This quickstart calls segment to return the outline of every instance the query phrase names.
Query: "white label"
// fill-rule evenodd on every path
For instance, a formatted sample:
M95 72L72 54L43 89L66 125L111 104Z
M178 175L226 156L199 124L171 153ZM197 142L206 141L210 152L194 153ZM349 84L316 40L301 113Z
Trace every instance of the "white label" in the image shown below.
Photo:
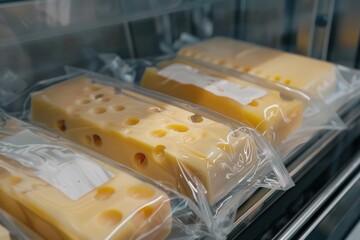
M243 87L239 84L235 84L226 80L217 78L201 73L196 69L186 65L182 64L174 64L165 68L158 72L161 76L174 80L183 84L192 84L196 86L204 89L218 96L227 97L236 101L242 104L242 105L246 105L250 103L254 100L264 96L268 93L265 90L251 86Z
M34 171L38 177L42 179L58 189L71 199L76 200L80 198L97 187L102 185L114 176L113 174L96 163L79 154L77 154L66 148L53 144L46 139L39 136L28 130L24 130L13 136L3 139L0 143L0 154L8 157L20 163L26 167Z

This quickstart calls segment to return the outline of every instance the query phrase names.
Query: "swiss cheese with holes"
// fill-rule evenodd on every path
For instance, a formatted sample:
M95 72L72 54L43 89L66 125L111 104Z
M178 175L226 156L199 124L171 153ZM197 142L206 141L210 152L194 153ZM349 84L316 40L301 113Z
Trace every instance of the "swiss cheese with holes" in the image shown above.
M140 83L144 87L188 101L208 108L225 115L256 129L262 133L273 145L277 145L291 133L301 126L303 113L304 103L298 100L283 97L280 92L268 89L263 89L253 84L201 67L195 65L185 61L177 60L159 64L164 66L163 70L168 68L167 74L163 75L161 70L157 70L154 68L147 68ZM256 89L265 93L245 104L241 101L236 101L236 97L241 97L240 95L244 95L250 90L249 94L256 93ZM212 89L211 85L222 90L227 88L229 91L228 96L226 90L221 91L219 95L207 89ZM196 78L183 84L180 79L188 76ZM233 98L229 97L231 91L237 96ZM194 81L199 81L203 87L199 84L195 86ZM195 74L187 74L186 71L194 72ZM233 91L237 87L239 88Z
M326 96L335 91L336 87L336 80L335 67L333 64L323 61L268 48L228 38L221 37L217 37L189 46L185 47L179 51L179 55L190 57L226 67L238 71L243 72L271 80L300 89L305 90L315 95Z
M10 240L10 236L8 230L0 224L0 240Z
M204 191L196 186L200 180L207 193L208 199L212 204L224 196L258 164L257 149L253 139L241 131L234 132L230 127L197 115L183 109L126 90L116 93L112 87L94 83L89 78L82 77L70 80L41 91L32 95L32 118L35 122L44 124L49 128L56 130L64 136L74 141L126 165L190 197L193 193L190 188L196 187L195 191Z
M171 210L170 201L166 193L117 169L100 162L96 162L114 175L109 181L76 200L72 200L57 188L38 177L33 171L10 158L2 156L0 151L0 207L48 240L69 239L136 239L140 236L147 236L147 239L163 239L171 233Z

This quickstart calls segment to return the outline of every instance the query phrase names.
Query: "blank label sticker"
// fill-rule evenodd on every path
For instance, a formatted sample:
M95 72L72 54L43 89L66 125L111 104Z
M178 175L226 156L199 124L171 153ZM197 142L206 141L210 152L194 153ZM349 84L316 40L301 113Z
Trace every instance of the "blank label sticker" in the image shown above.
M71 199L76 200L80 198L97 187L102 185L112 178L113 174L96 163L79 154L61 146L55 145L46 139L39 136L28 130L24 130L11 137L8 137L0 141L0 154L8 157L20 163L24 166L34 171L38 177L42 179L58 189Z
M221 79L214 77L201 73L196 69L186 65L182 64L174 64L165 68L158 72L161 76L174 80L183 84L191 84L204 89L218 96L227 97L236 101L244 105L246 105L250 103L254 100L264 96L268 93L263 89L251 86L244 87L239 84L235 84L227 80Z

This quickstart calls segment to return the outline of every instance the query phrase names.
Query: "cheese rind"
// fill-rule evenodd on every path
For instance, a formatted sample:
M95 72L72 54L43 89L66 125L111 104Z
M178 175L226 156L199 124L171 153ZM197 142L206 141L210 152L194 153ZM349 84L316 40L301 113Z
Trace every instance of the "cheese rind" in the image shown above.
M216 37L190 46L186 46L179 51L178 55L195 58L204 61L219 65L238 71L275 81L293 87L307 91L315 95L327 96L334 92L336 88L336 82L335 65L327 62L298 55L284 52L240 41L222 37Z
M35 122L44 124L49 128L56 130L64 136L74 141L126 165L156 180L160 181L170 187L190 197L194 194L192 187L197 187L197 182L201 181L207 192L207 197L210 203L214 203L225 195L235 187L258 161L254 140L248 135L238 130L237 136L230 127L194 114L185 110L126 90L116 93L112 87L93 83L87 78L76 78L62 83L36 93L32 95L32 118ZM64 126L58 125L64 122ZM197 116L198 120L194 121Z
M105 239L109 237L116 239L133 239L145 235L150 239L164 239L171 232L171 210L170 201L166 193L118 169L96 161L100 165L115 175L112 179L75 201L71 199L58 189L40 178L30 169L11 158L2 156L0 150L0 206L17 219L47 239Z
M5 227L0 224L0 240L10 240L10 236L9 232Z
M227 96L225 91L221 95L217 95L206 89L193 84L184 84L173 79L181 77L181 71L174 72L174 77L164 77L155 68L147 68L141 81L141 86L197 104L208 108L225 115L256 129L262 133L273 145L276 145L301 126L304 103L295 99L285 99L279 92L270 89L266 89L267 94L256 99L245 105ZM203 76L227 82L233 86L239 86L245 89L248 87L261 90L262 89L251 83L210 70L182 60L175 60L173 61L160 63L163 69L174 64L187 64L183 66L194 68L199 72L197 81L201 82Z

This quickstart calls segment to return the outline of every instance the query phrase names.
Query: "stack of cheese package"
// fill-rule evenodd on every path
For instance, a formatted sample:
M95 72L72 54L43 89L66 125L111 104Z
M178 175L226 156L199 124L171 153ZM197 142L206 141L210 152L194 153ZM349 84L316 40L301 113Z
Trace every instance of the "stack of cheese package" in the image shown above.
M75 145L87 148L152 179L164 188L157 188L101 161L95 161L89 171L71 176L82 168L89 168L87 163L65 163L67 150L61 148L48 151L46 146L53 142L53 138L44 142L27 131L17 130L4 137L3 144L9 144L16 153L17 144L28 146L30 142L41 142L35 152L27 147L22 152L26 152L28 157L7 154L7 149L0 151L4 163L3 180L12 182L2 189L1 207L5 208L32 228L51 239L88 238L104 239L115 235L119 239L155 239L192 236L196 238L208 235L220 239L225 237L232 228L238 206L260 187L282 190L292 187L293 183L280 157L266 139L254 129L208 109L132 85L123 84L93 73L82 72L40 82L32 89L38 89L29 95L31 106L24 105L26 119L72 141ZM53 164L48 167L34 167L35 163L44 161L54 153L56 157ZM80 182L92 187L82 191L73 186L76 176L80 177ZM191 218L184 208L184 202L194 210ZM177 202L168 194L172 191L176 192ZM183 219L175 214L182 211ZM7 127L13 129L12 122ZM20 140L29 138L29 142ZM13 158L18 160L8 161Z
M146 69L141 81L141 86L200 105L213 110L247 125L261 132L269 141L275 147L285 156L300 145L308 140L315 132L325 129L344 129L344 124L337 114L316 95L327 95L332 93L336 87L334 76L335 69L332 64L320 61L256 46L224 38L215 38L181 49L178 57L158 62L156 66Z
M45 239L53 240L62 239L161 239L202 237L211 234L207 229L197 207L188 199L104 157L80 147L57 136L32 125L25 123L0 113L0 208ZM127 157L118 146L111 150L118 153L118 159L126 159ZM0 227L0 239L8 239L8 232ZM48 116L52 113L44 111L44 116ZM106 144L106 135L102 144ZM70 126L65 130L72 130Z

